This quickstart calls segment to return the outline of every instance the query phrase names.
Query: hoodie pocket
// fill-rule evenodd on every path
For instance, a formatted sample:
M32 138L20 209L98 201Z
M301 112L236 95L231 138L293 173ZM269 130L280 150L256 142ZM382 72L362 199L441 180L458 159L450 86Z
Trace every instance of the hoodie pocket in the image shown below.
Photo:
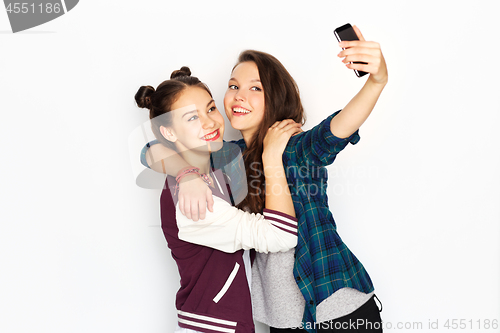
M231 285L237 274L240 267L240 265L236 262L234 267L222 288L213 299L214 303L218 303L219 301L225 294Z

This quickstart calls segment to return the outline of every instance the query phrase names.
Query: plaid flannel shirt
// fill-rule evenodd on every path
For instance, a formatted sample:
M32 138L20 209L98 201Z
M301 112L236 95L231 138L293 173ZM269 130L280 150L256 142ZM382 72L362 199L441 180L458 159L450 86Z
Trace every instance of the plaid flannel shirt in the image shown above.
M312 129L291 137L283 154L283 162L298 221L298 244L295 250L295 260L293 274L306 302L303 319L304 328L310 332L314 332L312 323L316 322L316 306L339 289L346 287L354 288L364 293L368 293L374 290L370 277L361 263L343 242L336 230L336 224L328 205L327 190L327 171L325 167L333 163L338 153L346 147L348 143L355 144L361 139L357 131L349 137L344 139L337 138L331 133L330 126L331 119L341 111L337 111ZM242 139L236 142L244 152L246 146Z

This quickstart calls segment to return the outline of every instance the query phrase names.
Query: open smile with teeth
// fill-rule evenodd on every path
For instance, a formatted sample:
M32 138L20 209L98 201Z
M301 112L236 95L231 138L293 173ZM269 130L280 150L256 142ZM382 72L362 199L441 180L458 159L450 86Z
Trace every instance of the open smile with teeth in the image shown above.
M218 136L219 135L219 131L217 128L217 130L211 133L206 135L203 137L201 138L204 140L210 140Z
M251 111L248 110L240 107L236 107L232 109L234 113L242 113L247 114L251 112Z

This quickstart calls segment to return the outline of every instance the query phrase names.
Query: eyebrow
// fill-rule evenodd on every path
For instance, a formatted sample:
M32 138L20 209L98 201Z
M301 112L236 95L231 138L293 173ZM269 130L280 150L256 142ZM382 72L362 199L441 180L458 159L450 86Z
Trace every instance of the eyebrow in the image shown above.
M185 116L195 112L197 113L198 111L196 108L195 110L189 111L182 115L182 118L185 117ZM214 101L212 98L207 104L207 107L211 105Z
M196 110L189 111L185 113L182 117L182 118L189 114L197 112L196 113L199 111L195 109Z
M249 81L251 82L261 82L260 79L253 79L251 80ZM229 81L234 81L239 82L233 77L231 77Z

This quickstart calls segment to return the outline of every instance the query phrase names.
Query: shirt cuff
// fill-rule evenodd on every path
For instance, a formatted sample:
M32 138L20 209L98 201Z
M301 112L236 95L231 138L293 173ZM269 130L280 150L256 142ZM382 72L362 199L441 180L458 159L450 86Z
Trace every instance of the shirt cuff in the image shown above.
M150 167L147 162L146 158L146 154L149 148L153 145L160 143L159 141L155 139L149 142L145 145L141 151L140 158L141 163L145 166L145 167L150 168Z
M335 145L345 141L345 142L353 144L353 145L358 143L360 139L359 130L357 130L347 138L339 138L334 135L331 131L330 127L330 123L333 118L334 117L339 114L341 110L334 113L324 120L321 126L321 137L323 137L325 141L328 145Z
M276 227L282 230L297 236L298 219L287 214L277 211L264 208L263 211L264 218Z

